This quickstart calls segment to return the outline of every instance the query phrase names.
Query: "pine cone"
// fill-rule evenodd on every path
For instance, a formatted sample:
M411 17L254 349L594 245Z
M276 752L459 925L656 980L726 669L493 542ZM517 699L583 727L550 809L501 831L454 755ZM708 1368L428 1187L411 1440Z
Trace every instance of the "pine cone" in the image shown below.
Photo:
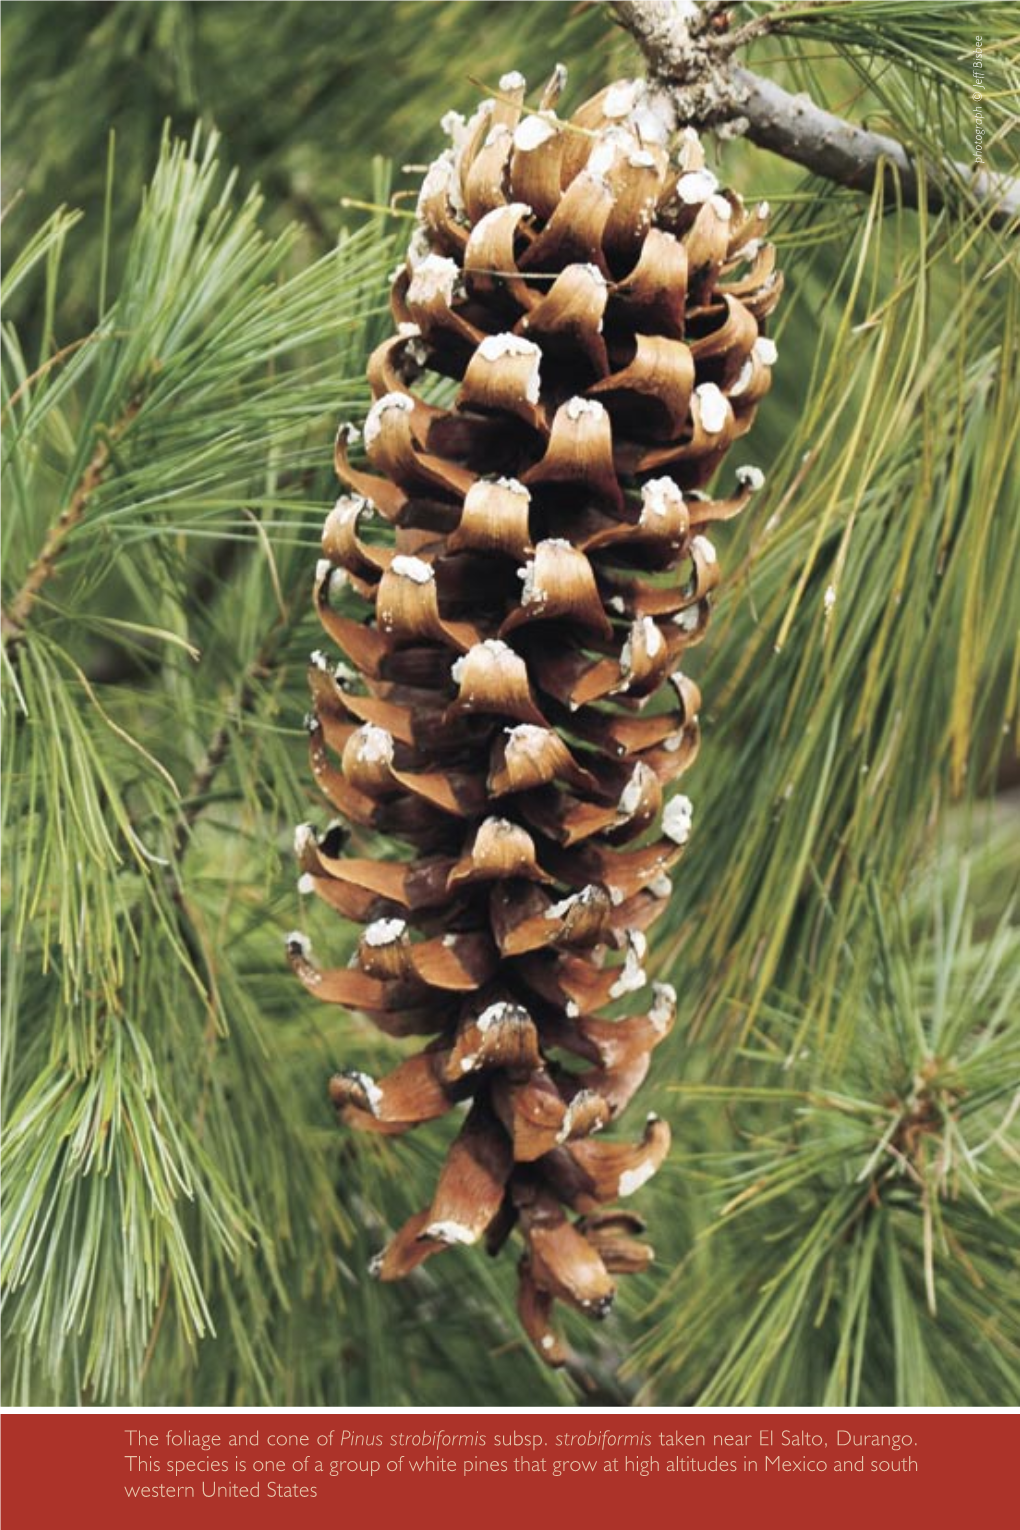
M329 1091L342 1121L358 1129L396 1135L463 1104L468 1108L429 1205L398 1231L373 1264L382 1280L398 1279L455 1243L500 1248L515 1227L523 1236L519 1308L525 1330L550 1365L568 1357L549 1320L556 1299L601 1317L613 1302L615 1275L644 1269L653 1256L636 1215L603 1207L643 1185L668 1153L669 1127L652 1116L636 1144L595 1137L629 1103L675 1016L675 991L658 983L641 1011L611 1020L599 1012L645 987L646 931L662 913L691 827L691 802L664 794L697 754L699 690L681 671L685 651L703 637L719 566L705 527L740 512L762 475L741 467L731 498L701 493L768 388L775 348L762 329L781 292L763 204L750 212L708 172L694 130L675 133L664 98L637 81L611 85L564 122L552 110L563 79L559 69L536 112L523 109L525 81L511 73L469 121L446 119L453 145L430 167L420 194L418 230L391 292L397 332L372 355L368 372L375 399L363 429L368 467L351 462L349 429L338 436L336 471L349 490L327 517L314 594L323 626L347 664L312 656L310 746L316 782L355 836L382 834L411 852L406 859L347 856L341 829L297 831L303 887L365 927L350 968L319 970L303 936L288 941L294 970L317 997L365 1013L387 1036L428 1038L424 1048L378 1081L356 1071L336 1074ZM343 611L347 585L372 608L368 617Z

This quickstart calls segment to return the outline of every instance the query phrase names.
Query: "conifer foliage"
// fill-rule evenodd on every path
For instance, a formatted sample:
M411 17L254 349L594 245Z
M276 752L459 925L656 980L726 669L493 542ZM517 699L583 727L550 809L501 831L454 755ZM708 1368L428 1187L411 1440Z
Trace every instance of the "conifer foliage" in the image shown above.
M764 331L781 291L763 203L749 209L707 170L698 134L676 122L668 97L637 80L611 84L564 121L554 112L564 75L558 68L535 111L525 109L525 79L511 72L469 120L447 119L452 145L428 170L419 198L417 231L391 290L396 333L375 350L367 371L375 400L364 424L364 462L354 465L351 430L340 431L335 467L347 490L326 519L314 593L323 627L344 660L312 655L309 730L313 774L343 824L297 832L304 887L364 927L350 967L320 969L300 933L287 943L296 974L322 1000L364 1012L388 1036L429 1040L380 1080L355 1069L334 1075L330 1097L347 1126L389 1136L466 1106L431 1200L392 1237L372 1265L382 1280L398 1280L450 1245L484 1243L495 1254L517 1228L523 1239L518 1306L522 1324L545 1360L560 1366L569 1352L549 1320L556 1300L603 1317L615 1296L614 1276L646 1268L653 1256L638 1216L612 1207L653 1175L670 1147L668 1124L651 1115L638 1142L596 1136L628 1107L677 1012L674 988L657 982L642 1004L648 931L665 909L693 822L690 799L671 790L698 752L699 689L683 670L686 651L703 638L719 567L709 529L739 512L762 480L757 468L738 466L729 498L703 492L767 391L776 348Z
M32 4L4 6L2 481L3 988L0 1297L3 1402L32 1405L550 1407L578 1402L739 1407L1010 1405L1020 1394L1018 852L1020 329L1016 260L1015 7L900 1L474 5L377 0L236 7L177 0ZM850 185L786 131L823 113L844 144L893 142L917 167L911 179L859 160ZM629 1199L598 1154L638 1137L649 1108L673 1133L660 1169ZM570 108L624 77L665 79L680 120L661 143L659 95L616 86L568 123L540 83L556 57L570 60ZM780 137L705 113L704 62L716 84L757 78ZM474 110L480 84L495 100L428 177L410 260L388 293L445 107ZM344 1002L323 1005L299 988L281 948L294 925L311 939ZM372 424L338 451L352 518L334 514L312 604L337 420ZM342 802L336 829L307 764L307 658L316 646L313 753ZM683 864L625 877L626 856L681 857L683 794L696 804ZM750 192L768 199L783 301L770 272ZM718 531L706 518L758 484L762 466L767 485ZM623 1173L653 1164L662 1145L618 1148ZM517 118L510 58L535 85ZM426 1257L393 1285L365 1277L381 1250L380 1274ZM450 1069L498 1040L498 1065ZM516 1307L521 1253L526 1271L528 1343ZM683 25L666 34L641 23L665 8ZM429 1100L447 1114L406 1133ZM517 1216L500 1258L481 1252Z

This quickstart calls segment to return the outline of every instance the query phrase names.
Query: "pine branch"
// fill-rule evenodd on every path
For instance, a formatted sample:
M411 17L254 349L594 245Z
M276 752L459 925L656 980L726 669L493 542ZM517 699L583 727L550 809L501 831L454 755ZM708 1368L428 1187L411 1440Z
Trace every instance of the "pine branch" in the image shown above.
M706 1181L719 1174L704 1227L712 1261L678 1267L659 1315L629 1364L634 1375L644 1366L659 1394L640 1395L639 1403L671 1401L680 1390L699 1406L784 1405L809 1392L828 1406L985 1403L1015 1393L1020 1369L1020 1313L1014 1295L1016 1220L1009 1135L1020 1101L1011 1084L1017 1073L1020 942L1007 914L991 927L977 916L974 883L988 876L998 854L995 835L973 861L949 853L900 900L871 883L870 904L846 943L835 986L839 1022L820 1038L811 1018L776 1003L758 1029L741 1087L691 1081L677 1086L686 1111L717 1115L724 1100L740 1124L721 1151L695 1150Z
M103 433L70 499L48 531L40 552L30 567L20 588L7 611L0 612L0 627L4 647L9 652L21 641L37 600L43 588L56 571L57 565L70 537L86 516L90 502L102 483L110 462L112 447L123 435L142 406L137 395L128 405L112 429Z
M956 161L938 163L914 158L901 143L891 137L862 129L742 67L734 67L730 74L741 102L740 112L748 121L747 135L752 142L798 164L817 175L854 190L869 192L877 175L883 174L890 190L897 186L904 205L916 209L924 203L931 213L959 205L982 207L992 228L1004 229L1020 218L1020 181L1007 175L990 173Z
M740 125L750 141L800 165L815 174L854 190L869 191L880 174L892 190L896 184L904 206L937 212L947 207L980 207L992 228L1004 229L1020 218L1020 181L1008 175L991 173L960 162L916 156L894 138L865 130L821 108L804 95L794 95L778 85L730 61L734 48L765 28L769 18L729 38L724 35L723 7L712 0L700 5L693 0L617 0L610 8L643 52L653 79L667 87L676 102L678 117L699 126Z
M1 1255L12 1385L19 1395L139 1400L147 1383L157 1395L184 1395L202 1337L216 1333L227 1385L268 1402L281 1324L289 1295L280 1270L341 1229L326 1154L300 1154L305 1062L270 1073L249 971L272 971L278 939L251 915L276 871L270 809L289 786L285 747L268 727L234 770L239 724L273 704L263 679L303 604L297 593L303 503L319 425L362 399L361 358L392 252L376 231L351 236L340 251L295 271L293 236L267 237L254 196L237 205L208 147L188 147L166 143L135 224L117 293L87 344L44 355L61 325L47 318L41 365L16 325L4 325L6 567L18 572L5 589L4 686L16 686L20 705L3 708L11 765L3 818L20 851L4 889L10 935L4 1054L6 1172L12 1212ZM62 299L61 246L72 216L58 214L11 264L16 279L38 271ZM150 660L131 684L98 695L86 678L98 639L119 655ZM235 567L237 549L262 549L288 612L268 638L262 560ZM213 784L232 821L209 826L210 854L190 841ZM290 1147L260 1141L283 1090ZM204 858L185 889L179 861L161 859L172 848ZM327 1262L321 1282L334 1323L344 1305ZM291 1213L315 1178L313 1216ZM289 517L275 551L267 539L281 508ZM185 803L171 784L190 775Z

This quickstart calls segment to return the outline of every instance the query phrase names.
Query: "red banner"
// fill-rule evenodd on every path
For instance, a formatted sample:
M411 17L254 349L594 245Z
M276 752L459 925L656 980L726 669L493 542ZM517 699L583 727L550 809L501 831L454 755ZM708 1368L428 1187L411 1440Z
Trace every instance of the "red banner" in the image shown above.
M664 1527L705 1518L719 1530L755 1522L791 1529L855 1525L871 1513L873 1526L973 1517L982 1503L1015 1501L1016 1414L660 1412L534 1414L302 1413L4 1413L2 1424L5 1508L11 1525L75 1523L83 1516L109 1527L186 1523L187 1529L322 1525L324 1513L367 1527L405 1516L491 1530L525 1530L533 1516L555 1524L629 1527L639 1515L667 1516Z

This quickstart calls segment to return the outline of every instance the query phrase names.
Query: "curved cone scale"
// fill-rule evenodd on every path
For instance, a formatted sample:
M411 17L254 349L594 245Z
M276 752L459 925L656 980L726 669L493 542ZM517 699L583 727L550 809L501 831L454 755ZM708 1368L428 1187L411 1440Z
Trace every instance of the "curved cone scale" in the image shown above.
M541 1063L538 1033L534 1020L526 1009L508 1000L497 1000L478 1013L469 1014L461 1021L457 1029L452 1050L445 1065L445 1077L453 1084L467 1075L483 1071L499 1070L512 1077L528 1077Z
M533 1275L531 1261L524 1259L519 1264L518 1311L522 1326L531 1342L549 1366L558 1367L565 1365L570 1357L570 1352L550 1324L555 1299L552 1294L538 1286Z
M443 1053L429 1051L410 1058L378 1082L362 1072L337 1073L330 1081L330 1095L333 1105L346 1121L367 1130L402 1131L423 1121L437 1118L450 1110L455 1100L439 1079Z
M646 1227L642 1219L631 1214L612 1211L593 1214L580 1219L578 1226L593 1245L610 1274L625 1274L638 1273L646 1269L654 1259L654 1249L639 1240Z
M370 1266L370 1273L381 1281L392 1281L405 1278L432 1255L452 1246L450 1242L426 1235L425 1230L430 1220L430 1213L427 1209L412 1216L373 1260Z
M546 1190L536 1190L528 1184L518 1201L522 1228L528 1245L533 1280L538 1287L554 1297L568 1302L593 1316L603 1317L608 1314L616 1293L615 1285L596 1249L568 1218L558 1200Z
M345 827L298 829L299 887L362 927L349 965L318 964L302 934L288 936L289 962L309 993L423 1048L377 1079L357 1070L336 1073L329 1094L344 1126L392 1136L466 1106L429 1203L392 1236L372 1266L381 1280L398 1280L453 1244L522 1245L518 1312L525 1333L549 1365L571 1360L553 1325L556 1301L596 1318L610 1311L617 1276L645 1271L653 1257L638 1216L613 1204L639 1192L669 1151L669 1127L653 1117L639 1142L615 1140L614 1123L642 1085L655 1049L675 1024L676 995L667 984L649 986L647 932L665 910L692 827L693 805L675 785L698 753L700 691L684 674L686 650L702 640L721 571L712 528L742 511L764 480L754 465L715 471L750 427L778 357L765 328L783 287L767 237L767 210L717 186L696 133L663 119L661 95L638 80L617 81L565 119L556 112L564 77L558 69L543 93L511 72L467 124L451 117L453 142L425 174L408 258L392 282L393 331L368 362L372 403L358 431L342 425L334 453L342 493L327 517L312 589L330 652L312 655L309 753L313 777Z
M513 1170L514 1157L508 1137L483 1102L477 1101L450 1149L439 1178L428 1221L420 1236L447 1244L476 1242L497 1216L503 1203L507 1183Z
M464 498L459 523L447 540L447 548L450 552L466 549L481 553L502 553L514 559L526 558L531 552L529 529L530 492L516 480L505 479L496 481L478 480Z
M515 1083L505 1076L495 1081L493 1088L493 1105L512 1142L514 1160L518 1163L533 1162L556 1148L563 1139L567 1114L567 1106L551 1078L544 1072L536 1072L522 1083Z
M634 1194L656 1171L665 1157L670 1143L670 1127L663 1121L652 1117L649 1122L642 1143L631 1144L602 1140L575 1141L569 1148L570 1155L582 1170L585 1186L582 1198L585 1210L595 1209L598 1205Z
M609 288L598 266L570 265L557 276L547 294L528 313L520 323L531 338L539 340L544 350L555 356L565 357L577 365L587 358L595 377L604 377L610 369L603 331Z

